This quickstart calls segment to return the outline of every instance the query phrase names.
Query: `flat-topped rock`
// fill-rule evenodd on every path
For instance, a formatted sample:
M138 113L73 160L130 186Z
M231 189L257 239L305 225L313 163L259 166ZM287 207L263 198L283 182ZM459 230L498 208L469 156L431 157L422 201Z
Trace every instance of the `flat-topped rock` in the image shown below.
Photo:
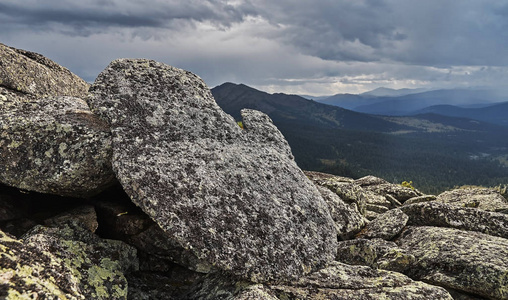
M397 300L420 299L445 299L449 300L453 299L445 289L422 282L414 281L400 273L377 269L373 269L365 266L349 265L333 261L328 267L308 275L290 284L284 285L253 285L246 282L237 282L232 278L215 276L211 274L188 295L188 299L224 299L233 300L260 299L264 300L291 299L311 300L316 299L349 299L353 300L360 299L388 299Z
M472 188L463 188L444 192L438 196L434 201L463 207L476 208L489 211L506 211L508 208L508 201L497 191L493 189L477 187Z
M85 81L65 68L45 57L37 53L9 47L0 43L0 86L4 87L10 90L39 98L54 96L61 96L86 97L89 86Z
M416 260L409 269L407 275L414 279L461 291L478 295L492 299L508 299L508 283L506 279L508 272L508 239L488 235L476 232L448 228L424 226L418 227L409 226L396 241L397 245L409 255L415 256Z
M215 102L209 90L200 78L189 72L150 60L119 59L111 63L99 76L91 88L89 103L93 110L111 125L113 137L113 168L124 189L134 203L141 207L171 238L198 257L224 270L255 282L266 281L284 281L318 269L334 259L336 248L336 231L328 207L315 187L305 176L294 161L289 146L281 134L265 114L250 110L242 111L244 129L240 128L232 117L224 113Z

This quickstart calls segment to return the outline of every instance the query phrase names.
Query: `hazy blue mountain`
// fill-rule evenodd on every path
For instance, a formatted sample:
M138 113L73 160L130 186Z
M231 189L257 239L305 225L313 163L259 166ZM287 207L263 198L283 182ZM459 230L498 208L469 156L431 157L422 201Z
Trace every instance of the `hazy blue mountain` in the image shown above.
M329 96L320 96L304 95L297 95L308 100L320 101L328 98L332 96L327 95Z
M431 113L412 116L379 116L360 113L334 106L326 105L294 95L270 94L242 85L226 83L211 90L218 104L228 113L240 121L240 109L245 108L256 109L267 113L288 140L298 165L303 169L321 171L356 178L370 174L382 177L394 182L412 180L417 187L429 193L435 193L454 186L467 184L486 185L494 185L508 181L508 128L466 118L459 118Z
M416 111L412 113L413 115L431 113L447 116L456 117L468 118L481 121L508 127L508 102L504 102L486 106L488 107L472 108L467 108L450 105L438 105L427 107L423 109Z
M380 87L373 90L360 94L360 95L365 96L386 97L404 96L406 95L420 93L427 91L429 90L424 88L411 89L407 88L399 89L394 89L382 87Z
M374 102L368 104L364 104L354 107L355 111L372 114L389 115L406 115L418 110L437 105L457 105L455 106L485 104L506 101L507 97L500 96L497 92L486 90L461 89L454 89L450 90L437 90L426 92L396 97L377 97Z
M360 94L338 94L331 96L327 97L313 98L313 100L320 102L320 103L337 106L352 110L356 110L357 107L369 105L379 103L390 99L384 97L396 97L423 92L425 89L398 89L400 90L385 88L381 87L371 91Z
M384 97L365 96L361 95L353 94L337 94L324 99L316 99L317 102L324 104L336 106L352 110L359 106L363 106L373 104L384 101Z

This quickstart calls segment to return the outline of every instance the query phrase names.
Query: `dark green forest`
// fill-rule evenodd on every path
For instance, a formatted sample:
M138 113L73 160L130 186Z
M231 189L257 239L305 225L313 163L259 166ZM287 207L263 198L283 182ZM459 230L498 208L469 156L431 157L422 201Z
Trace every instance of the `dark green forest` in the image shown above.
M414 187L426 193L435 194L457 186L468 185L495 186L508 183L508 165L506 161L508 150L508 128L470 120L430 114L408 117L386 117L357 113L337 107L325 105L296 96L280 94L267 94L243 85L225 84L212 90L217 103L240 122L240 109L245 108L256 109L267 113L289 142L298 165L303 169L323 172L355 178L370 175L378 176L394 183L412 181Z

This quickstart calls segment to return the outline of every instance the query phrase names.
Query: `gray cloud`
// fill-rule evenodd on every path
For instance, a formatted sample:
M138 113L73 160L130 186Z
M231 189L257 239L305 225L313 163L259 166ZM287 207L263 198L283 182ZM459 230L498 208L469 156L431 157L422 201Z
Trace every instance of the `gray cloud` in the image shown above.
M360 92L382 86L397 88L410 87L447 87L479 85L504 85L508 77L508 55L504 54L508 44L508 5L502 0L477 1L429 0L321 0L317 1L291 0L188 0L184 1L142 0L91 0L75 1L53 0L0 0L0 41L9 45L42 53L90 81L112 60L119 57L142 57L154 59L193 71L202 77L212 86L228 81L240 82L266 90L298 93L329 94L341 92Z
M22 24L27 27L36 26L35 30L61 30L63 25L66 29L64 32L70 35L88 35L99 32L103 32L111 27L130 28L144 27L155 28L176 28L184 23L209 21L214 23L218 26L223 26L227 27L236 22L241 22L249 10L248 6L243 5L237 8L222 1L216 0L158 1L112 0L91 0L75 1L53 0L42 1L32 0L24 1L0 1L0 15L11 23Z

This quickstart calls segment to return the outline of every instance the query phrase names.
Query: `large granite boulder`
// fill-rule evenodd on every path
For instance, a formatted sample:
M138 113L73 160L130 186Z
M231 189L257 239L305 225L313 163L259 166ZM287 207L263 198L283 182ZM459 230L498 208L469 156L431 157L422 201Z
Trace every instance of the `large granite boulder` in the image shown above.
M477 187L470 187L443 192L442 194L438 195L435 201L463 207L467 207L476 208L489 211L506 211L508 208L508 200L502 196L499 192L493 189Z
M222 277L210 275L188 295L188 299L227 299L236 300L259 299L263 300L292 299L311 300L316 299L395 299L403 300L414 299L453 299L447 291L443 288L412 280L403 274L361 266L355 266L334 262L329 266L286 285L253 285L247 282L235 282L234 278Z
M173 240L147 215L131 202L129 197L115 187L108 190L107 197L101 196L94 198L94 203L97 211L98 219L102 226L99 231L99 234L104 237L123 241L137 248L140 261L140 270L145 271L166 272L174 268L175 263L197 272L208 273L213 267L205 261L200 260L190 251L185 249Z
M87 197L101 191L114 181L114 175L111 169L111 139L108 125L93 115L90 111L85 101L78 98L63 96L28 100L20 102L0 99L0 126L2 130L0 134L0 181L8 185L27 190L55 194L63 196Z
M400 238L395 241L400 248L416 258L416 262L409 269L407 275L414 279L421 280L429 283L494 299L508 299L508 283L507 279L508 269L508 240L506 239L471 231L466 231L448 228L423 226L419 227L410 227L402 233Z
M101 191L115 179L110 166L111 154L111 140L108 126L91 113L85 101L77 97L85 98L89 85L71 72L39 54L11 48L0 44L0 182L25 190L56 194L64 196L87 197Z
M39 226L35 227L19 241L0 231L0 297L10 299L127 299L127 282L124 273L137 268L136 249L121 242L101 239L79 226L67 225L53 228Z
M224 113L215 102L209 90L200 78L191 73L160 63L148 60L119 59L111 63L99 76L91 88L89 103L93 110L111 125L113 137L113 168L126 193L177 243L218 268L255 282L289 280L325 266L335 256L337 235L328 207L314 185L308 180L295 163L288 144L267 116L257 111L247 110L242 111L244 129L240 128L232 117Z
M12 48L0 43L0 86L12 91L19 92L24 95L30 95L36 98L40 98L52 96L70 96L83 98L86 97L89 86L85 81L58 64L43 56L33 52Z

